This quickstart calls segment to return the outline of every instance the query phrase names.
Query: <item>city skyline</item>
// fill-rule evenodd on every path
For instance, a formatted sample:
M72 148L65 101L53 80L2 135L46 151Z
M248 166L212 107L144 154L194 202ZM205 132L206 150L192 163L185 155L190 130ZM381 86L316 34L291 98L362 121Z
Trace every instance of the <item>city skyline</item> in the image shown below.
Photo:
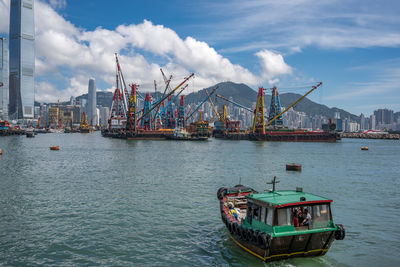
M36 61L37 73L37 101L52 101L82 94L86 88L87 77L96 77L99 91L114 88L114 75L113 52L121 52L121 64L128 80L139 83L143 91L153 91L153 79L163 82L159 73L159 66L178 78L184 76L190 71L196 72L197 78L188 88L189 92L204 88L221 81L243 82L252 87L277 85L281 92L297 86L323 81L325 86L309 97L331 107L340 107L356 114L364 113L370 115L374 109L381 108L400 110L399 98L400 36L396 30L399 26L395 13L399 4L394 1L385 1L386 5L376 6L373 2L331 3L313 3L309 1L275 4L267 1L248 3L233 1L229 4L205 2L190 4L178 0L169 5L160 1L156 5L139 2L118 2L112 5L119 15L115 16L103 13L112 6L108 1L97 1L95 10L91 2L63 1L36 1L37 33L36 39L38 44ZM9 8L9 0L0 0L1 15L8 16L4 9ZM7 37L7 21L0 21L0 32ZM83 10L94 10L89 16L82 16ZM133 19L128 11L133 9L137 15ZM283 16L273 16L273 11ZM222 9L225 15L218 14Z

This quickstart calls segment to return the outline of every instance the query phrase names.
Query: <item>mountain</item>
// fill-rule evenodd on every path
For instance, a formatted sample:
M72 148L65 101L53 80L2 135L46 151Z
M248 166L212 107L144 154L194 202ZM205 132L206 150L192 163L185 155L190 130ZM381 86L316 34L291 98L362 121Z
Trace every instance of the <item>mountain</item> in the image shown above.
M251 107L256 102L257 98L257 92L252 89L246 85L242 83L243 84L238 84L231 82L223 82L214 86L201 90L197 92L191 93L185 97L185 102L188 104L198 103L204 100L207 96L206 91L210 92L217 86L219 87L212 97L213 102L216 104L220 104L222 105L226 103L226 101L215 97L215 94L221 95L229 99L231 97L236 102L247 107Z
M214 86L203 89L197 92L191 93L185 96L185 104L194 104L199 103L207 97L206 90L210 93L214 87L218 86L216 93L221 95L229 99L231 97L236 102L242 105L250 108L254 107L257 99L257 92L243 83L239 84L231 82L223 82ZM360 118L356 115L350 113L342 109L336 108L337 107L330 108L325 105L319 104L312 101L307 98L305 98L294 107L294 110L305 113L310 116L318 115L322 115L328 118L333 118L335 112L339 112L342 119L343 118L350 118L351 120L359 122ZM111 92L97 91L97 105L106 106L111 107L113 93ZM280 102L283 107L287 107L301 97L303 95L292 93L280 94ZM212 99L215 105L221 106L227 102L219 98L216 98L214 93ZM266 94L264 98L265 106L268 107L271 100L271 95ZM87 99L87 94L85 94L75 98L78 100Z

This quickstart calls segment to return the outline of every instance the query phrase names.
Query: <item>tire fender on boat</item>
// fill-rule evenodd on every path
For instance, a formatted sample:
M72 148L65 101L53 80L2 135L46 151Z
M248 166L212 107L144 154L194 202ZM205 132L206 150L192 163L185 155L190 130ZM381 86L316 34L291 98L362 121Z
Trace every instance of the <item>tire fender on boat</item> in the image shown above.
M241 239L246 240L246 229L241 226L239 226L239 227L238 231L239 229L239 234L241 238Z
M232 229L234 234L240 235L239 234L239 227L238 223L233 223L233 229Z
M251 241L255 244L259 243L258 242L258 236L260 233L260 231L259 230L255 230L253 233L253 235L251 237Z
M269 247L269 236L265 233L260 233L258 236L257 241L258 239L258 245L263 249L268 249Z
M247 229L246 232L246 239L247 241L251 241L252 239L252 238L254 231L251 229Z
M233 234L233 223L232 222L228 222L228 229L231 234Z
M222 187L218 189L217 194L217 198L220 200L224 197L227 191L227 188L223 187Z
M343 240L345 237L345 229L342 224L337 224L337 225L339 229L335 231L335 239L338 240Z

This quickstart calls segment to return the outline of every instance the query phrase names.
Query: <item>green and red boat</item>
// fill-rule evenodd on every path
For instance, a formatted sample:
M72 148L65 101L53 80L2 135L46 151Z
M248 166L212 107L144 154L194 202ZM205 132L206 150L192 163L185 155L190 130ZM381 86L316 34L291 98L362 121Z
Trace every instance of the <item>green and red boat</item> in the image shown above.
M334 240L343 240L345 236L345 228L339 224L333 224L331 206L332 200L312 194L303 192L301 188L292 191L288 190L275 191L275 177L272 190L260 194L251 188L241 185L230 188L220 188L217 193L220 204L221 217L227 228L233 241L244 250L266 262L296 257L311 257L324 255L329 249Z

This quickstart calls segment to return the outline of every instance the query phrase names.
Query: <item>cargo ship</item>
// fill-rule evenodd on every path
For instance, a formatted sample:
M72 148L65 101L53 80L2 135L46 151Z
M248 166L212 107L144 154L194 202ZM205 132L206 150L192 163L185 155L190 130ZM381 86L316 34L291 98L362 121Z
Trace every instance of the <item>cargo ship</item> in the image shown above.
M275 191L275 177L272 190L267 192L259 193L251 188L241 185L237 185L231 188L220 188L217 193L220 204L221 219L229 231L229 235L236 244L245 251L266 262L296 257L308 257L321 256L327 253L334 240L343 240L345 236L345 228L340 224L334 224L332 217L331 206L332 200L316 195L303 192L301 188L292 191L288 190Z

